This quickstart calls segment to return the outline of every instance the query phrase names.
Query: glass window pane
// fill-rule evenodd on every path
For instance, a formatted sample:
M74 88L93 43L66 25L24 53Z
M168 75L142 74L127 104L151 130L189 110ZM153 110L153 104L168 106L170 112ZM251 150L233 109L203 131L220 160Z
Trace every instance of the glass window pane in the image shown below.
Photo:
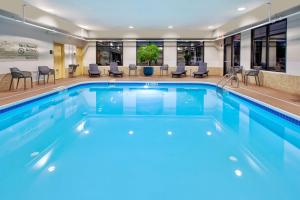
M263 68L261 69L266 69L266 37L264 37L262 38L254 39L253 44L253 66L260 66Z
M156 66L160 66L163 65L163 52L164 42L162 41L154 41L148 40L150 41L137 41L136 44L136 52L138 52L138 49L143 46L151 45L152 44L158 46L160 50L160 54L158 58L154 64L152 65ZM137 65L144 66L148 64L148 63L139 62L138 57L136 61Z
M253 38L252 45L253 43L252 56L252 67L257 66L261 66L263 70L282 72L286 72L286 39L287 19L265 26L253 30L252 35L253 33Z
M203 42L192 42L184 41L181 41L177 42L177 63L185 63L185 65L189 66L193 66L198 65L199 62L204 62L204 47Z
M239 34L232 36L233 38L233 66L240 66L240 43L241 41L240 34Z
M285 66L286 60L285 56L286 52L286 34L281 34L277 35L274 35L269 38L269 61L268 70L280 72L285 72Z
M275 22L277 23L270 24L269 29L269 35L273 35L277 34L284 33L286 32L287 24L286 20L282 20L284 21Z
M120 65L123 65L123 43L121 42L114 42L107 41L103 42L96 42L96 62L98 65L105 66L109 65L112 62L117 62L119 66Z
M266 37L267 35L267 26L265 26L255 29L254 30L254 37L255 39L260 38Z

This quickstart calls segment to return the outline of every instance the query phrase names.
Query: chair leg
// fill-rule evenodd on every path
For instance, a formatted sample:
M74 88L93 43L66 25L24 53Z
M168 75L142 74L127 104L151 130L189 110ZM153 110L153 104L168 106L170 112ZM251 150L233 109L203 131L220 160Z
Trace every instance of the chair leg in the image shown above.
M55 72L53 75L54 81L54 85L55 83ZM100 76L100 75L99 74L99 76Z
M38 86L39 84L40 78L40 74L38 72Z
M47 78L47 83L49 83L49 77L50 75L48 73Z
M17 81L17 85L16 89L18 89L19 79L20 79L19 77Z
M30 77L31 81L31 88L33 88L33 81L32 77Z
M24 90L26 90L26 78L24 78Z
M11 78L11 80L9 90L11 90L13 82L13 78Z

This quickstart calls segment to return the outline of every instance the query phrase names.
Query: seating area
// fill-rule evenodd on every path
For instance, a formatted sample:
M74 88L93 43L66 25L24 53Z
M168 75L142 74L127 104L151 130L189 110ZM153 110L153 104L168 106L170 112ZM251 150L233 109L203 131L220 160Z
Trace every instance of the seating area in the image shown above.
M300 0L236 0L232 1L212 0L208 1L166 0L73 1L61 0L2 0L0 7L0 200L151 200L299 200L300 179Z
M87 75L91 78L99 78L109 76L119 78L126 76L130 77L134 75L134 78L138 76L142 77L149 76L144 74L143 66L137 66L134 64L130 64L126 67L122 66L120 70L117 62L113 62L109 64L109 68L102 67L97 64L89 64L87 70ZM179 63L176 67L170 68L169 64L165 64L159 67L153 67L153 74L157 74L159 69L159 76L163 77L180 78L189 76L195 78L202 78L209 77L209 71L206 62L199 62L197 66L192 69L187 70L185 63ZM240 74L240 80L246 87L250 79L252 76L255 84L261 87L261 81L259 75L259 73L262 67L257 66L253 69L249 70L243 70L243 66L233 66L227 75L236 74L234 75ZM23 85L25 91L27 89L26 84L26 80L30 78L31 84L31 88L33 87L33 83L32 72L26 71L21 71L17 68L10 68L11 74L11 79L10 83L9 90L13 90L13 84L15 79L17 79L16 89L18 89L20 79L24 79L24 83ZM52 77L53 83L54 85L56 80L55 71L47 66L38 66L37 77L37 84L40 84L41 77L44 85L49 83L49 78ZM68 69L69 77L74 79L76 70L79 66L78 64L71 64ZM123 73L126 71L128 73Z

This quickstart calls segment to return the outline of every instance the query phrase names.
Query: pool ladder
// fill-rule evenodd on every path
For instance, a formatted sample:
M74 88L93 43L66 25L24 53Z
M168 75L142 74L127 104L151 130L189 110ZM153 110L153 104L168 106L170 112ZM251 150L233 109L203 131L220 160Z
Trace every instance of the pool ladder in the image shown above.
M236 87L239 87L239 81L238 76L234 73L229 73L227 74L226 74L218 81L217 86L221 87L222 88L223 88L230 82L231 85L233 85L233 81L236 81Z

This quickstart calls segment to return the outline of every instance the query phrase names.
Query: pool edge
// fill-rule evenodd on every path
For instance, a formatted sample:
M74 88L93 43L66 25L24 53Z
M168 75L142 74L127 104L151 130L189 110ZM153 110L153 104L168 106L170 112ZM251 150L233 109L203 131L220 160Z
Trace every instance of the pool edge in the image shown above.
M294 123L300 127L300 116L289 112L271 105L262 101L258 100L254 98L240 93L229 88L223 88L219 87L216 83L206 82L195 82L185 81L181 82L169 81L83 81L66 86L59 86L55 88L48 92L43 93L27 98L21 100L6 104L0 106L0 114L33 101L36 101L42 98L46 98L47 97L58 93L62 91L82 85L100 83L104 84L137 83L141 83L148 84L155 83L162 84L160 83L167 84L173 84L177 85L184 84L205 85L209 85L223 90L228 92L231 94L236 96L264 109L269 112Z

